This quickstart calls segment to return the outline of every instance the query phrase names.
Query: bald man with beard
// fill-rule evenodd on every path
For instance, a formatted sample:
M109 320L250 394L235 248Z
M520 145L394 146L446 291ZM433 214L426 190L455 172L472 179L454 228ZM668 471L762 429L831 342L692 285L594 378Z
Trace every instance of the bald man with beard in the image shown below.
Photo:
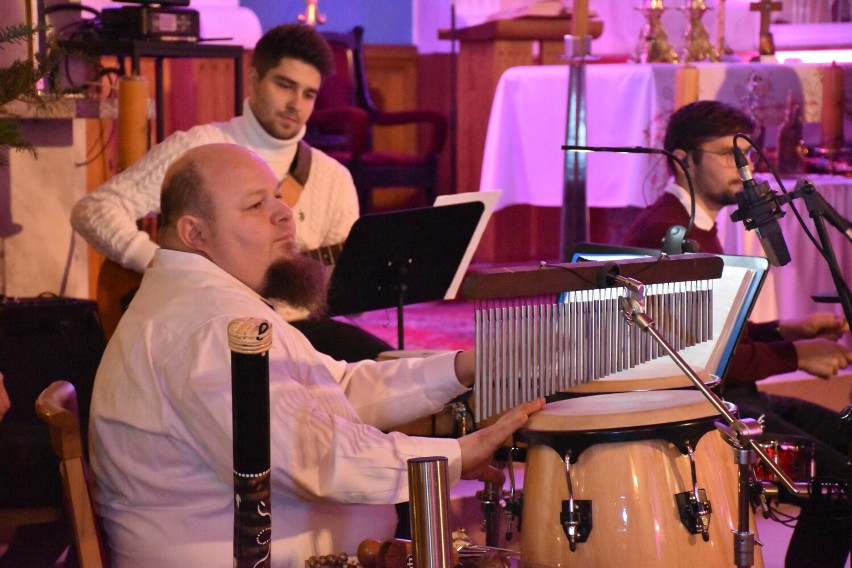
M493 452L545 402L541 399L514 408L491 426L459 439L422 438L384 432L415 418L432 414L473 385L473 352L451 353L425 359L348 363L323 355L269 306L271 297L316 311L322 308L324 271L296 251L292 211L281 201L276 177L258 156L239 146L214 143L189 150L170 167L165 178L161 198L164 221L159 249L106 351L94 384L90 434L96 501L103 521L114 567L231 567L233 560L233 493L230 354L226 329L231 319L249 317L270 321L274 338L269 352L273 566L301 568L309 556L355 550L364 538L392 538L397 518L392 505L408 499L407 461L417 457L446 456L451 484L462 478L503 483L503 474L489 465Z

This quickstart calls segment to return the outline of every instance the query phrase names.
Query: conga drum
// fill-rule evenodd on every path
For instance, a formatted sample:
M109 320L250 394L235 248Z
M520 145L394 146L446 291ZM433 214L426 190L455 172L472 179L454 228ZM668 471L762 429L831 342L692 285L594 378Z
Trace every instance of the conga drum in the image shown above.
M716 567L734 565L734 534L738 527L738 473L733 451L713 425L722 418L700 392L685 390L659 390L595 395L549 403L517 433L518 439L528 444L524 478L521 555L524 566L580 567L611 566L665 566ZM706 535L696 531L689 517L689 494L698 496L697 502L709 505L710 517ZM580 514L579 539L573 550L563 523L563 512L570 502ZM754 566L763 566L761 552L756 544ZM569 501L569 477L573 498ZM749 511L752 531L755 525Z

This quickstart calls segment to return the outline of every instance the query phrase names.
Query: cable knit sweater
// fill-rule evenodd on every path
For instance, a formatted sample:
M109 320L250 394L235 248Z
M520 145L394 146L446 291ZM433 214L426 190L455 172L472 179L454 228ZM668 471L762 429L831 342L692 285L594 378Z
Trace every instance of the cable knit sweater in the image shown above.
M210 123L172 134L130 167L115 176L79 201L72 210L71 224L98 252L127 268L142 272L152 259L157 246L145 232L137 229L136 221L146 215L160 212L160 189L166 171L173 160L188 149L210 143L233 143L246 147L261 156L281 180L286 176L297 149L298 142L304 137L305 130L291 140L281 140L271 137L258 122L246 100L243 105L243 114L226 122ZM297 225L296 242L303 251L343 243L359 214L357 196L351 175L345 167L319 150L312 149L311 167L307 183L293 210Z

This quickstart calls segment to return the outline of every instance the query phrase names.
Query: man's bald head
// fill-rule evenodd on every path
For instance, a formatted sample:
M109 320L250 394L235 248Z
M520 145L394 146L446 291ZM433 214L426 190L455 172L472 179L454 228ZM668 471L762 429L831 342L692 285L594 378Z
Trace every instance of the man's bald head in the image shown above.
M212 219L213 211L212 201L206 188L203 175L197 157L190 151L174 161L166 172L161 190L161 211L163 228L174 227L178 219L185 214L191 214L206 219Z
M298 252L295 240L296 229L291 210L281 198L279 180L262 158L241 146L217 143L197 147L187 151L167 170L162 190L161 202L164 224L159 233L161 247L179 251L200 254L257 292L265 291L270 268L282 262L296 263L303 258ZM301 292L287 289L285 301L300 302ZM307 288L313 292L317 287L311 283Z
M215 192L227 190L228 184L221 182L246 168L268 170L268 165L252 152L242 146L224 143L215 143L196 147L186 151L171 164L165 175L161 190L161 207L162 225L160 229L160 244L167 248L181 248L174 240L177 222L183 215L191 215L212 223L215 219Z

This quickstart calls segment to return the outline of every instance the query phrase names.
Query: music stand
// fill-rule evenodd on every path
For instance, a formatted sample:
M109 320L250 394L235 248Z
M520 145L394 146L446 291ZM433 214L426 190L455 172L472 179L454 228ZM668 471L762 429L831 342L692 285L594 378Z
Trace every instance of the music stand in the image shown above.
M344 315L393 307L397 307L398 349L404 349L403 305L438 300L444 297L461 263L484 209L483 203L477 201L444 206L413 209L395 212L365 215L359 218L353 226L332 272L328 295L329 315Z

